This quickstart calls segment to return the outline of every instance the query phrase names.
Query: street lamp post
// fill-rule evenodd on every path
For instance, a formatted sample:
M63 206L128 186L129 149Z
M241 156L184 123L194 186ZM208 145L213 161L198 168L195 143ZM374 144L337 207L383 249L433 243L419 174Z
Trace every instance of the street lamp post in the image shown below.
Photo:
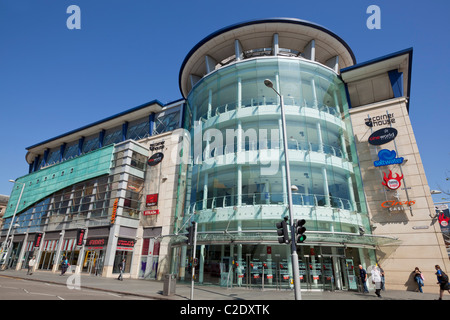
M282 129L283 141L285 157L286 182L287 186L288 200L289 215L291 232L291 255L293 272L294 284L295 300L301 300L301 295L299 273L298 261L298 257L296 245L293 211L292 191L291 186L290 171L288 155L288 148L286 128L286 123L284 105L283 99L282 95L273 88L273 84L271 80L267 79L263 81L267 87L272 89L280 98Z
M2 251L1 249L2 254L1 263L3 264L3 268L5 267L4 262L5 264L4 258L8 256L10 245L8 248L8 253L7 251L5 256L5 253L6 247L9 236L11 232L12 227L14 223L14 221L23 192L24 191L25 183L22 183L22 187L21 192L18 199L14 213L12 217L8 231L5 239L3 243L2 244ZM11 180L8 181L11 182L15 183L17 181Z

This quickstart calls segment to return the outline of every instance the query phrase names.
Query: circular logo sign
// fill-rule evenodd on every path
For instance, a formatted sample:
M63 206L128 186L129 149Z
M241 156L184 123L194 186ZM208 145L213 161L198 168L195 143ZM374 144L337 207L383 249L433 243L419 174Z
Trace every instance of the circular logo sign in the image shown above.
M399 188L400 186L400 182L394 179L392 179L387 181L387 187L390 189L394 190Z
M381 145L389 142L395 139L396 135L397 137L398 131L394 128L386 128L375 131L371 134L368 140L369 143L373 145Z
M153 166L159 164L163 159L164 158L164 154L160 152L152 155L148 160L148 165Z

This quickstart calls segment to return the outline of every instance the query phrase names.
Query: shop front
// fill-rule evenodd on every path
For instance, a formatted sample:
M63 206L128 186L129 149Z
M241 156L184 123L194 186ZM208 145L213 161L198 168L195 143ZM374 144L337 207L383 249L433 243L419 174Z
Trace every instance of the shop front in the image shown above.
M274 244L226 244L222 245L203 245L197 246L196 259L192 260L192 248L185 246L177 247L175 251L179 259L179 280L189 282L192 276L192 264L196 264L195 273L195 280L198 284L209 285L218 285L226 287L244 287L249 289L256 288L288 289L293 288L292 267L290 253L290 246ZM347 248L343 246L298 246L300 283L303 290L357 290L357 273L354 268L361 263L369 265L370 261L364 261L364 257L370 256L368 249L358 248Z
M97 276L101 276L102 274L104 263L106 248L108 241L108 237L94 237L86 239L85 252L82 267L82 271L89 274L93 274Z

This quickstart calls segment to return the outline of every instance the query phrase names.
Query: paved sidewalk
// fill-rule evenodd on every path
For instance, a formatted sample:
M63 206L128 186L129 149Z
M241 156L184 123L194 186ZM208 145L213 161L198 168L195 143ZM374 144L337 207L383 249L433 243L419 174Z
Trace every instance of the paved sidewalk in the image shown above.
M114 278L97 277L93 275L89 275L81 274L77 280L75 275L67 273L63 277L58 273L54 273L47 271L38 271L28 276L26 270L15 271L11 270L0 271L0 282L2 277L6 277L23 279L48 283L64 285L72 288L79 286L82 288L98 290L114 293L138 296L159 300L172 300L185 301L190 300L191 287L187 284L177 283L176 285L175 294L167 296L163 295L163 289L164 285L162 281L158 281L127 279L120 281ZM196 285L194 289L194 300L283 300L285 301L294 300L294 294L293 290L257 289L250 289L234 287L232 288L226 288L213 286L204 286ZM376 298L374 291L364 294L356 292L339 291L331 292L327 291L323 292L315 291L302 291L302 300L418 300L437 300L439 289L435 284L436 294L405 291L394 291L388 290L382 293L382 298ZM443 300L450 300L450 296L446 291Z

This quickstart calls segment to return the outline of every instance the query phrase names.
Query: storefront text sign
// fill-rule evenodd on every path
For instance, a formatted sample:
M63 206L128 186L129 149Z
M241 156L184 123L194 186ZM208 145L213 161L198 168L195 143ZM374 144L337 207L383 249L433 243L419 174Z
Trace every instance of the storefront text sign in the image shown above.
M103 249L107 244L107 238L105 237L97 237L95 238L88 238L86 241L86 247L90 249Z
M134 246L135 242L136 241L132 239L120 238L119 237L117 244L117 249L126 250L132 250Z
M145 210L143 213L143 215L157 215L159 214L159 210L157 209L155 210Z
M410 207L416 203L416 201L415 200L407 201L402 201L388 200L383 202L382 201L381 206L382 208L386 208L390 211L403 211L405 210L405 206Z
M35 236L34 243L34 247L40 247L41 242L43 235L43 233L36 233Z
M399 164L403 163L404 159L403 157L396 157L396 153L393 149L392 151L385 149L381 149L378 153L379 160L375 161L374 162L374 166L377 167L390 165Z
M160 152L153 154L148 160L148 165L150 166L154 166L158 164L163 160L164 156L164 154Z
M77 229L77 232L76 245L79 246L83 245L84 238L86 231L86 229L82 229L81 228Z
M378 146L379 145L385 144L389 142L394 140L398 133L398 131L394 128L383 128L372 133L369 138L368 141L370 144Z
M392 113L390 114L384 114L379 116L369 117L365 119L365 124L370 127L380 126L385 125L389 125L395 123L395 121L394 114Z

